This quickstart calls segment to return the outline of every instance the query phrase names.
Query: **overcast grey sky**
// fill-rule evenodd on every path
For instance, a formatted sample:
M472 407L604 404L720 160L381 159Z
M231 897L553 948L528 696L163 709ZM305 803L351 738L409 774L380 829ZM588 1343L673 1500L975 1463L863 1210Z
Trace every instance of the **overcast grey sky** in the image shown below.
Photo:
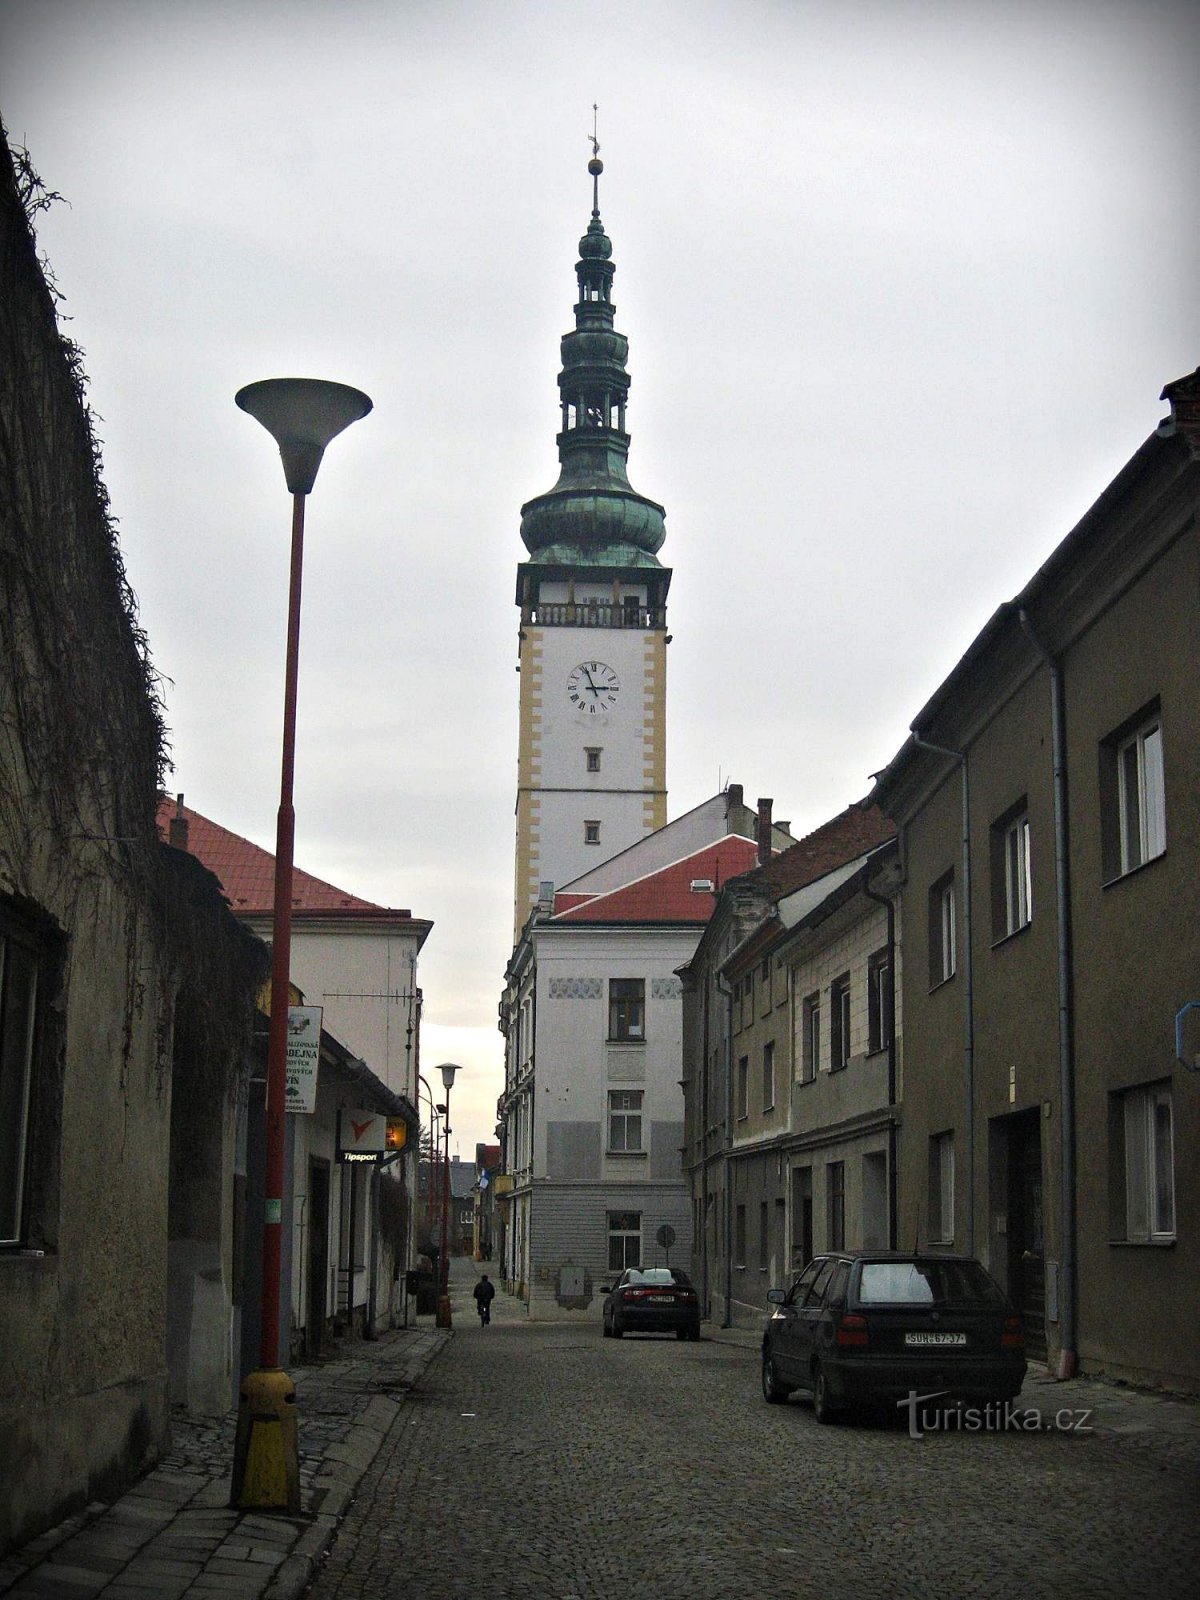
M329 377L366 389L376 410L331 446L308 509L296 799L298 864L361 895L435 920L420 972L427 997L424 1061L461 1060L454 1125L463 1154L491 1133L502 1074L496 1007L509 942L517 729L515 574L520 504L554 483L559 337L571 324L577 241L588 220L591 105L600 102L601 210L615 249L617 327L631 338L631 481L666 506L671 589L667 769L673 815L735 780L806 830L858 797L995 606L1019 588L1157 423L1161 386L1200 363L1195 158L1200 145L1200 6L1159 0L784 0L321 4L314 0L0 0L0 114L50 186L67 197L39 226L86 360L126 562L165 687L178 792L212 818L272 848L278 779L289 506L274 445L232 402L242 383L281 374Z

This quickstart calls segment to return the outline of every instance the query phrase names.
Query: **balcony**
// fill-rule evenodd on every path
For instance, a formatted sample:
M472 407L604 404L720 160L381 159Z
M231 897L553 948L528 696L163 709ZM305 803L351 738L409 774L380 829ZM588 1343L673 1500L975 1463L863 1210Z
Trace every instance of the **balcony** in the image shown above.
M529 607L521 620L528 625L556 627L625 628L643 631L666 628L665 608L642 605L637 600L614 602L539 603Z

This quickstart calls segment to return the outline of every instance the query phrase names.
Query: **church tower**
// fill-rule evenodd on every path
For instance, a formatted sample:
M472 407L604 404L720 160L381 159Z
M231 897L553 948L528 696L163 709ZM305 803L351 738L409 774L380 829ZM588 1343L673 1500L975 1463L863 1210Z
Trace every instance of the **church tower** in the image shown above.
M666 598L672 572L656 558L665 536L663 507L632 490L627 473L628 340L614 329L612 246L599 214L598 183L603 166L593 145L593 214L578 249L575 327L561 339L559 477L553 489L522 506L521 536L530 556L518 566L520 704L514 912L514 941L547 882L559 888L666 823L665 764Z

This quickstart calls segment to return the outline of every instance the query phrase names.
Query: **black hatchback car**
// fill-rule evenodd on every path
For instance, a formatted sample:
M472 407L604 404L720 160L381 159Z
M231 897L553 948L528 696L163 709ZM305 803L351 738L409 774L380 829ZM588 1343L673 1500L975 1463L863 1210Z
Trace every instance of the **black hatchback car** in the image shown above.
M836 1411L859 1405L901 1402L913 1394L986 1404L1008 1400L1019 1394L1026 1372L1025 1341L1021 1320L1001 1289L975 1258L939 1254L831 1253L813 1259L786 1293L772 1289L767 1296L773 1307L762 1341L762 1390L768 1402L784 1401L796 1389L810 1393L817 1421L827 1422Z
M620 1338L626 1332L675 1332L678 1339L698 1340L700 1336L700 1314L698 1297L686 1272L680 1269L667 1267L627 1268L612 1287L602 1286L601 1291L606 1297L603 1304L603 1336Z

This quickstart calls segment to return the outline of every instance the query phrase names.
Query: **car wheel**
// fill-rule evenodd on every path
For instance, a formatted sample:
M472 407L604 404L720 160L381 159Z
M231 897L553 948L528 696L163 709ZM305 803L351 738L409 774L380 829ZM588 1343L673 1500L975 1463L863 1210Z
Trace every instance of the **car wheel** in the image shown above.
M612 1336L612 1331L609 1322L607 1318L602 1318L602 1329L603 1337L608 1338Z
M676 1328L676 1334L677 1340L682 1341L688 1339L688 1330L685 1328Z
M763 1396L768 1403L781 1403L787 1399L791 1391L779 1383L771 1354L765 1349L762 1356L762 1365L761 1374Z
M698 1323L689 1328L687 1335L689 1340L695 1342L700 1340L700 1329Z
M813 1376L813 1412L818 1423L827 1424L833 1421L836 1415L836 1409L830 1399L827 1379L821 1364L817 1363Z
M624 1332L624 1328L615 1313L611 1325L611 1336L618 1339L623 1337Z

